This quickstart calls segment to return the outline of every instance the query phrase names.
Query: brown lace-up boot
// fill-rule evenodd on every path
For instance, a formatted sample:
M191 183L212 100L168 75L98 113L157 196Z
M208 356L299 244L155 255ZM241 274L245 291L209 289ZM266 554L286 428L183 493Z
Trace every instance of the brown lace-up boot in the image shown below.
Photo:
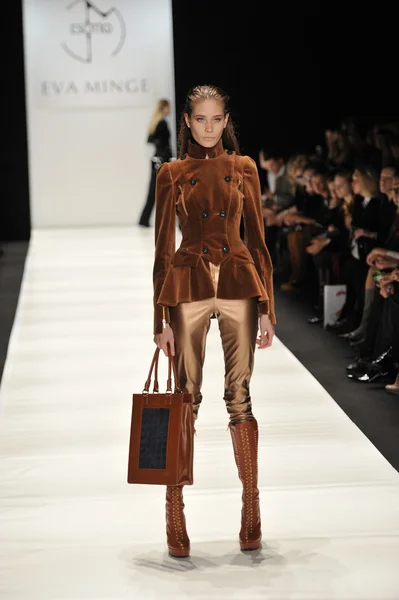
M258 483L258 425L256 419L236 424L230 424L230 429L239 477L243 485L241 530L239 536L240 546L242 551L255 550L261 547L261 526Z
M183 486L167 486L166 493L166 522L167 542L169 555L176 558L185 558L189 556L190 552L190 541L187 534L186 527L183 498Z

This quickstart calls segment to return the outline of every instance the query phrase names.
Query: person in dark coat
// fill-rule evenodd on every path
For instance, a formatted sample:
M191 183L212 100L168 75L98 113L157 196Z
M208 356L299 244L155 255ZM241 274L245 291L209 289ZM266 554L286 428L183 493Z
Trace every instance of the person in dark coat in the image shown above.
M166 99L160 99L157 104L149 125L147 142L154 145L154 152L151 161L151 172L147 198L139 220L139 226L150 227L150 218L155 205L156 174L161 164L169 161L172 157L172 152L170 142L170 130L166 118L170 113L170 102Z

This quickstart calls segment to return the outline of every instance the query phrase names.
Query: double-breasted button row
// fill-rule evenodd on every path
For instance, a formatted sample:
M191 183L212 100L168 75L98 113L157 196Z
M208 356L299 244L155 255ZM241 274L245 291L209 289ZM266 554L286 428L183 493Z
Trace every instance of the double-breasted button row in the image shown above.
M197 182L195 179L191 179L190 182L190 183L193 187ZM225 176L225 178L224 178L226 182L230 182L231 181L231 177L229 176Z
M221 210L219 213L219 216L223 218L226 216L226 212L225 210ZM209 214L207 211L203 211L202 213L202 217L204 218L208 218Z
M229 251L229 247L226 245L225 244L222 248L222 250L225 254L226 253ZM207 254L209 250L207 246L205 246L202 248L202 252L205 254Z

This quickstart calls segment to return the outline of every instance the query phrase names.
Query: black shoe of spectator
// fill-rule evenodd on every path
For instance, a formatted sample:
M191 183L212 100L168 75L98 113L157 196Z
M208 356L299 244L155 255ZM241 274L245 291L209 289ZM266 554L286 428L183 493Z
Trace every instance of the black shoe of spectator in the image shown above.
M348 378L370 383L388 375L390 375L396 372L397 368L392 355L392 346L389 346L386 350L377 357L369 361L360 359L351 364L354 366L357 361L359 364L359 369L353 368L348 373Z
M349 345L353 348L359 347L360 346L365 342L365 338L363 337L361 337L357 339L349 342Z
M343 333L350 330L352 324L349 319L345 318L341 319L338 319L335 323L330 325L326 325L326 329L333 332L338 334Z
M358 341L362 338L364 334L360 333L356 333L355 331L349 331L351 332L343 333L339 334L340 337L350 342L354 342Z
M392 351L392 346L389 346L387 349L376 358L371 361L372 366L373 365L386 365L390 366L393 362Z
M324 317L315 315L313 316L308 318L308 323L311 324L318 324L322 322L323 322L323 318Z
M349 373L359 372L364 372L367 367L370 366L370 360L363 358L358 358L353 361L353 362L346 366L346 371Z
M348 379L359 382L364 383L372 383L380 380L388 376L392 376L392 369L387 366L371 365L362 373L356 372L347 374Z

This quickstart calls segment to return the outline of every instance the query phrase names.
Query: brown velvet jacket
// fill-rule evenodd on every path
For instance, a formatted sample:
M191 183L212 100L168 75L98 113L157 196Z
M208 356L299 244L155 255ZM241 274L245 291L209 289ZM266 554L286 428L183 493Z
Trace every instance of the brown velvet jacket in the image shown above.
M264 239L264 226L261 208L261 195L259 178L256 164L252 158L224 150L221 139L211 150L189 142L188 153L183 157L173 162L164 163L158 171L156 186L155 251L153 275L154 289L154 333L161 333L163 328L162 320L170 321L168 308L182 302L197 301L215 296L209 262L220 266L217 296L224 299L237 299L257 297L259 313L268 313L275 324L272 264ZM180 223L182 236L180 247L176 250L176 213ZM244 215L245 244L240 237L240 222Z

